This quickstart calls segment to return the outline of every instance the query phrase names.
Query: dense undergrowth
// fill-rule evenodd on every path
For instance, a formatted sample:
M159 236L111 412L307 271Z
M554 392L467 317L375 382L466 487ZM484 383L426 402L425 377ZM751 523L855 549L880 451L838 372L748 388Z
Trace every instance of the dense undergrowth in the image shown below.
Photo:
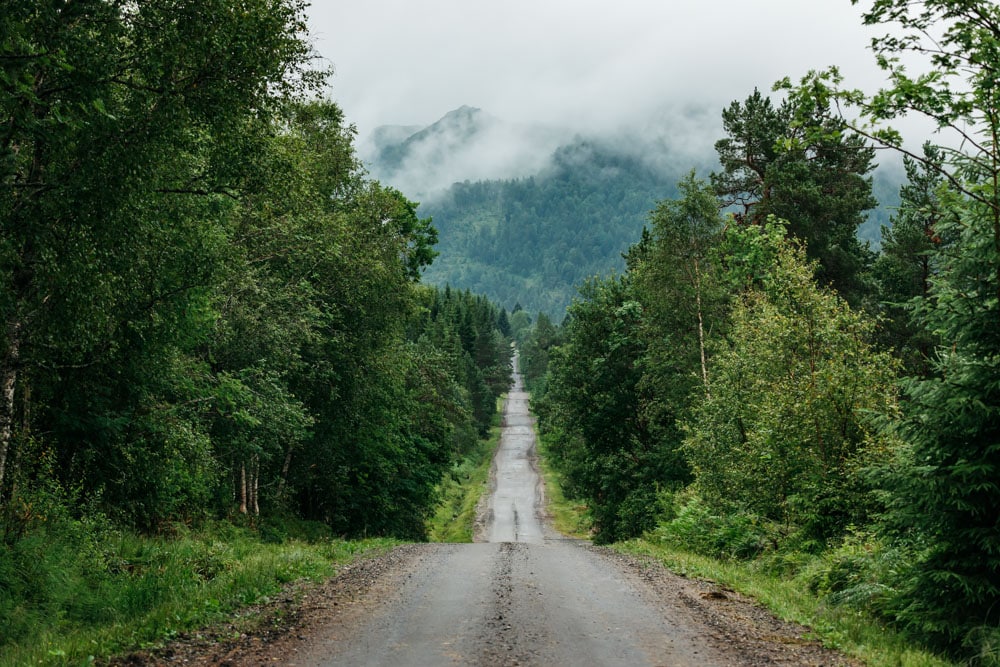
M562 534L580 539L589 539L592 535L593 519L587 504L577 499L567 498L563 490L565 480L564 475L551 465L547 456L546 437L539 435L539 465L544 482L545 498L545 511L554 528Z
M0 542L0 665L81 665L135 648L154 646L179 634L232 617L235 611L268 599L293 580L329 577L342 565L365 554L387 549L397 542L385 538L350 541L335 538L323 524L293 520L271 520L243 527L223 520L192 528L182 524L164 525L162 535L150 537L123 530L99 515L73 520L53 502L31 530L12 543Z
M445 475L438 487L439 501L435 511L427 522L427 533L429 541L444 543L468 543L473 541L478 504L484 493L488 491L490 471L494 453L499 443L501 429L499 425L500 415L498 411L487 438L483 438L459 461L455 462ZM497 404L502 406L504 399L499 399Z
M889 628L860 607L851 604L836 593L827 589L830 580L852 576L844 566L850 561L857 562L857 552L849 556L850 547L839 553L812 555L799 552L787 552L752 561L714 558L697 554L651 534L644 539L636 539L616 544L612 548L627 553L651 556L678 574L715 581L754 599L782 619L802 624L810 628L810 636L857 659L872 667L934 667L958 664L937 656L917 645L903 635Z

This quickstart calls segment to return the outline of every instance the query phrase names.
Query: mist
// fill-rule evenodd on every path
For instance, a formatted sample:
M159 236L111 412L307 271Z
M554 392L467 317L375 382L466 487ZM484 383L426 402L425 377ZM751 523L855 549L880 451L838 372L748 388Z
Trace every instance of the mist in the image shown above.
M381 125L430 125L450 110L469 104L514 125L556 127L571 133L609 136L627 129L646 125L692 108L714 110L715 116L732 100L745 98L755 87L765 91L784 75L794 78L836 64L853 85L867 86L884 80L866 46L873 32L861 25L861 9L844 0L732 0L663 2L650 0L623 0L612 6L596 0L511 0L505 3L471 3L460 0L351 0L335 3L316 3L309 11L315 49L334 70L329 93L358 128L362 141ZM689 140L710 143L710 137Z
M432 199L455 182L518 178L538 173L546 168L553 152L559 147L572 139L572 134L564 128L506 122L485 110L464 107L451 111L436 123L426 128L382 126L362 142L358 151L374 177L391 184L413 198L420 200Z

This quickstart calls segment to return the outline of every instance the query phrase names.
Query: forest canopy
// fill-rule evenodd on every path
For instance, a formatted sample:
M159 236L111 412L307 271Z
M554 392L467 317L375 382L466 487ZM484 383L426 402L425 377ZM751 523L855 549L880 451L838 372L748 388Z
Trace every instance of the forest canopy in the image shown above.
M324 521L336 534L390 534L420 538L441 474L486 429L509 377L509 346L500 330L501 310L480 296L420 286L419 273L433 260L436 231L403 194L367 178L354 152L355 131L336 104L317 99L328 73L316 69L305 31L304 3L294 0L251 0L243 3L154 0L147 2L13 3L0 16L3 39L0 152L0 315L4 332L0 356L0 537L9 545L61 507L73 515L85 507L142 530L155 531L172 522L236 515L290 515Z
M836 68L777 83L775 97L755 91L723 110L724 136L716 143L721 169L704 180L692 174L680 183L679 198L662 201L650 215L647 230L626 254L626 272L586 283L561 328L541 327L525 336L524 356L548 455L565 478L570 494L589 505L600 542L640 537L722 559L754 560L755 567L795 578L833 604L874 615L907 631L913 639L972 664L996 664L1000 633L1000 465L997 448L1000 341L1000 124L995 74L999 61L1000 8L989 2L876 0L862 18L886 33L872 42L877 61L887 75L886 87L872 94L849 88ZM875 147L900 151L908 179L878 255L856 239L863 212L873 204L871 172ZM914 113L931 119L943 138L916 151L887 123Z

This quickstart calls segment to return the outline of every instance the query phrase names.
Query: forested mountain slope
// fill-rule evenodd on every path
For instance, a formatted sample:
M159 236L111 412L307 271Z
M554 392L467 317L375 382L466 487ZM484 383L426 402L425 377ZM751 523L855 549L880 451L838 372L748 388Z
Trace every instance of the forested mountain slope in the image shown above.
M424 204L420 213L431 216L439 233L439 258L424 276L429 283L448 283L484 293L510 309L518 304L530 311L543 311L560 316L575 294L577 286L590 276L623 269L621 253L637 240L655 201L675 195L676 175L662 172L638 158L593 141L580 140L555 152L552 166L536 176L520 179L455 183L442 197Z
M510 310L519 304L530 312L545 311L559 321L581 285L590 276L620 272L624 267L621 253L638 240L657 202L677 196L677 184L691 167L704 174L719 167L713 150L704 156L674 155L664 143L623 138L568 137L550 128L514 126L476 108L462 106L428 126L385 126L377 129L369 140L367 162L372 174L422 201L419 215L431 217L439 235L439 256L424 274L425 281L483 293ZM887 224L903 177L899 168L889 166L873 173L874 193L882 206L868 212L867 221L858 228L858 237L878 248L881 226ZM506 173L517 173L519 177L500 177Z

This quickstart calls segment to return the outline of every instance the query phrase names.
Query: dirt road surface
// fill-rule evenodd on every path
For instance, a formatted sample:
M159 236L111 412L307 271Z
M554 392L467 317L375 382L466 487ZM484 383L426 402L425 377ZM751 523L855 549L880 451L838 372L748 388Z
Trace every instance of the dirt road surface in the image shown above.
M535 461L536 443L526 395L519 375L506 403L501 443L494 460L494 488L487 503L477 544L413 545L353 566L318 590L310 590L279 614L282 628L221 642L208 639L200 649L179 645L151 659L159 664L292 665L302 667L380 665L427 666L450 665L599 665L662 666L853 665L851 661L804 638L807 629L781 622L732 591L674 575L656 565L556 535L544 522L542 486Z

